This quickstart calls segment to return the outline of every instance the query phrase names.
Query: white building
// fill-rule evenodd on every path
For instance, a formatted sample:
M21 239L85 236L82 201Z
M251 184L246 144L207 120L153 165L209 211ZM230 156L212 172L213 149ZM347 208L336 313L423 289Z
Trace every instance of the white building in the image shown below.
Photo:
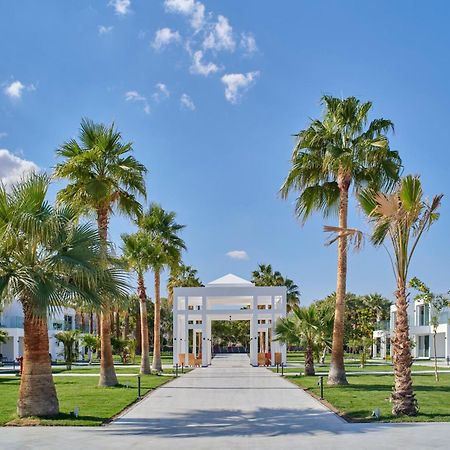
M202 287L175 288L173 304L173 365L180 364L183 357L183 364L190 365L189 359L204 367L211 365L212 351L212 320L250 320L250 364L254 366L261 364L260 360L270 354L271 364L275 364L276 356L285 364L286 360L286 346L275 340L273 329L277 319L286 316L286 290L285 286L269 287L257 287L251 282L238 277L232 274L228 274Z
M417 359L425 359L434 358L435 354L433 344L433 338L434 330L430 323L434 313L430 305L426 304L421 300L409 302L408 309L410 336L413 343L412 350L413 357ZM390 344L390 340L394 332L396 316L396 306L392 305L390 309L390 320L380 324L379 328L372 333L374 338L373 353L374 357L383 358L385 359L387 354L392 356L392 347ZM446 307L439 315L438 318L439 324L436 330L436 357L447 359L450 355L450 308Z
M8 333L8 337L5 344L0 344L0 353L3 359L9 362L14 360L18 357L23 355L23 344L24 332L23 323L24 317L22 307L19 301L15 300L4 308L0 313L0 327ZM49 346L49 351L52 355L52 359L62 359L62 345L59 344L53 336L58 332L64 330L75 329L75 310L71 308L64 308L56 313L49 315L48 320Z

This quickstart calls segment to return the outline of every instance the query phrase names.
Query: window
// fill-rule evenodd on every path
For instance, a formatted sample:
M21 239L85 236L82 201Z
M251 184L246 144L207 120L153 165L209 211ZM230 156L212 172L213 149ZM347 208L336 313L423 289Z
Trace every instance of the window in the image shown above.
M73 328L73 316L69 315L64 315L64 330L72 330Z
M425 326L429 325L430 311L428 303L423 305L419 305L417 308L418 325L421 326Z
M430 336L428 335L421 335L423 336L418 336L418 355L416 356L423 358L428 358L430 355Z

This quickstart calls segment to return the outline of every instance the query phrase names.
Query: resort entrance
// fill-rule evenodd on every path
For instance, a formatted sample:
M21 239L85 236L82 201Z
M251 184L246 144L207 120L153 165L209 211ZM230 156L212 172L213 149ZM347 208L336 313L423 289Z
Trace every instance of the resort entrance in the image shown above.
M251 365L274 365L278 363L286 363L286 346L274 340L274 334L273 329L277 320L286 315L286 288L282 286L272 287L257 287L252 283L234 275L230 274L209 283L205 287L195 288L174 288L173 317L173 364L207 367L211 362L215 349L220 348L214 340L212 325L229 322L245 322L248 330L248 340L239 344L249 352ZM244 341L245 327L239 338Z

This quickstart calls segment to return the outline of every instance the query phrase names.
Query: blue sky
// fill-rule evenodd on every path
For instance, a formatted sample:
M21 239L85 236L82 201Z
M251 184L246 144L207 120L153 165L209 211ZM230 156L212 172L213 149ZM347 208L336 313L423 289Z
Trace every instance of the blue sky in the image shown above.
M373 116L390 118L397 127L390 144L401 153L406 173L420 173L427 194L448 193L450 158L448 135L450 124L450 30L447 25L450 7L446 1L425 2L389 1L368 2L354 1L175 0L61 1L0 1L0 150L0 176L9 183L20 171L34 166L48 171L55 163L54 149L65 140L76 136L81 117L107 122L115 121L126 140L134 141L135 156L149 167L148 184L149 199L177 212L179 221L187 225L183 235L189 248L184 261L196 267L205 283L230 271L246 278L259 262L269 263L299 284L304 305L335 290L336 247L324 247L323 224L335 224L337 219L315 216L302 228L293 216L292 201L280 201L277 192L288 169L293 142L291 135L306 126L310 117L320 116L320 95L353 96L374 101ZM411 271L437 291L449 290L449 205L445 195L440 218L420 244ZM367 245L359 254L350 254L348 289L361 294L377 291L391 298L395 283L386 253ZM111 237L118 242L120 233L131 230L129 222L119 217L112 218ZM364 219L352 204L349 225L367 230ZM245 251L248 259L236 259L226 255L233 251Z

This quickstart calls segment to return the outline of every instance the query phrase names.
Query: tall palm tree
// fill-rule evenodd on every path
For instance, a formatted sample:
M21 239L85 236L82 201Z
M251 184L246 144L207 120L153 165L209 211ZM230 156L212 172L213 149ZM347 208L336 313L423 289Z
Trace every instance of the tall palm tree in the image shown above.
M197 270L190 266L184 264L182 262L171 269L170 274L167 285L168 297L168 301L169 305L173 305L173 289L177 287L202 287L203 285L197 274Z
M294 307L292 314L278 320L275 327L276 339L287 344L300 346L305 348L305 375L315 375L314 359L314 355L325 348L329 348L331 335L327 335L325 332L327 328L326 324L328 319L325 311L316 307L317 306L313 304L307 307Z
M299 306L300 302L300 293L299 288L294 282L294 281L288 278L284 278L284 282L283 284L286 288L287 291L286 296L287 303L286 304L287 309L287 313L290 313L294 308Z
M89 224L77 225L77 213L70 207L54 207L45 200L50 180L45 175L30 175L7 191L0 186L0 301L4 302L16 298L21 302L24 315L24 358L17 410L19 416L51 416L60 412L50 364L47 318L48 310L56 310L77 300L92 307L100 307L105 291L117 296L126 290L125 274L104 264L101 241L97 231Z
M80 331L75 329L76 330L71 330L61 331L55 334L55 337L57 341L63 344L63 354L67 369L71 371L72 364L76 359L76 345L80 339Z
M147 169L131 155L132 149L132 143L122 143L122 137L113 124L109 126L99 124L84 118L81 123L78 143L74 138L66 142L57 150L57 155L65 160L56 165L54 176L70 180L69 184L58 193L58 200L70 205L80 212L88 214L93 212L96 214L99 234L104 243L104 253L107 253L108 226L111 214L114 209L127 216L135 217L141 214L142 208L135 196L139 195L146 196L144 176ZM111 297L105 302L101 315L101 361L99 386L112 386L118 383L114 367L110 337L111 333L111 320L110 316L112 304Z
M258 264L258 269L252 272L252 282L257 286L282 286L284 282L284 278L279 271L273 271L271 264Z
M140 324L142 352L140 372L143 374L151 374L149 355L150 351L149 344L148 316L147 309L147 296L144 278L145 273L149 270L151 264L154 258L154 248L147 233L139 231L133 234L122 234L123 246L123 256L129 268L135 271L137 278L137 294L139 299L140 311Z
M180 263L182 250L186 249L185 242L177 235L185 227L175 222L176 216L175 212L167 212L158 203L152 203L146 213L142 215L138 222L141 232L147 234L150 239L151 253L150 267L154 273L154 289L155 293L154 302L154 341L152 369L158 372L162 371L161 354L161 309L160 286L160 276L162 270L174 268Z
M392 121L384 119L376 119L368 123L368 114L372 106L371 102L362 103L354 97L343 99L323 95L322 102L325 108L323 120L313 120L308 127L296 134L296 142L291 161L291 168L280 190L282 198L287 198L292 191L298 192L295 208L296 214L304 223L314 211L321 211L325 217L337 210L339 221L337 280L335 315L331 364L328 380L328 384L347 384L344 362L344 322L347 267L347 231L348 199L351 186L356 192L367 185L376 189L392 187L399 175L401 160L397 152L390 149L386 133L393 129Z
M390 254L392 266L397 283L395 294L397 311L393 340L392 338L393 352L394 376L395 381L392 395L393 415L416 415L418 411L417 402L414 395L411 374L412 360L407 309L408 301L406 292L408 272L413 254L423 233L438 219L439 215L437 211L441 202L442 195L436 195L429 204L424 198L422 187L419 177L408 175L400 180L392 194L388 194L369 189L362 191L359 196L360 203L369 220L373 225L372 242L376 245L382 245L387 237L391 241L393 255Z
M252 272L252 281L257 286L285 286L287 290L286 298L287 302L287 313L291 312L294 307L299 306L300 298L299 300L300 294L298 286L291 279L283 277L279 271L273 271L271 264L258 264L258 269Z

